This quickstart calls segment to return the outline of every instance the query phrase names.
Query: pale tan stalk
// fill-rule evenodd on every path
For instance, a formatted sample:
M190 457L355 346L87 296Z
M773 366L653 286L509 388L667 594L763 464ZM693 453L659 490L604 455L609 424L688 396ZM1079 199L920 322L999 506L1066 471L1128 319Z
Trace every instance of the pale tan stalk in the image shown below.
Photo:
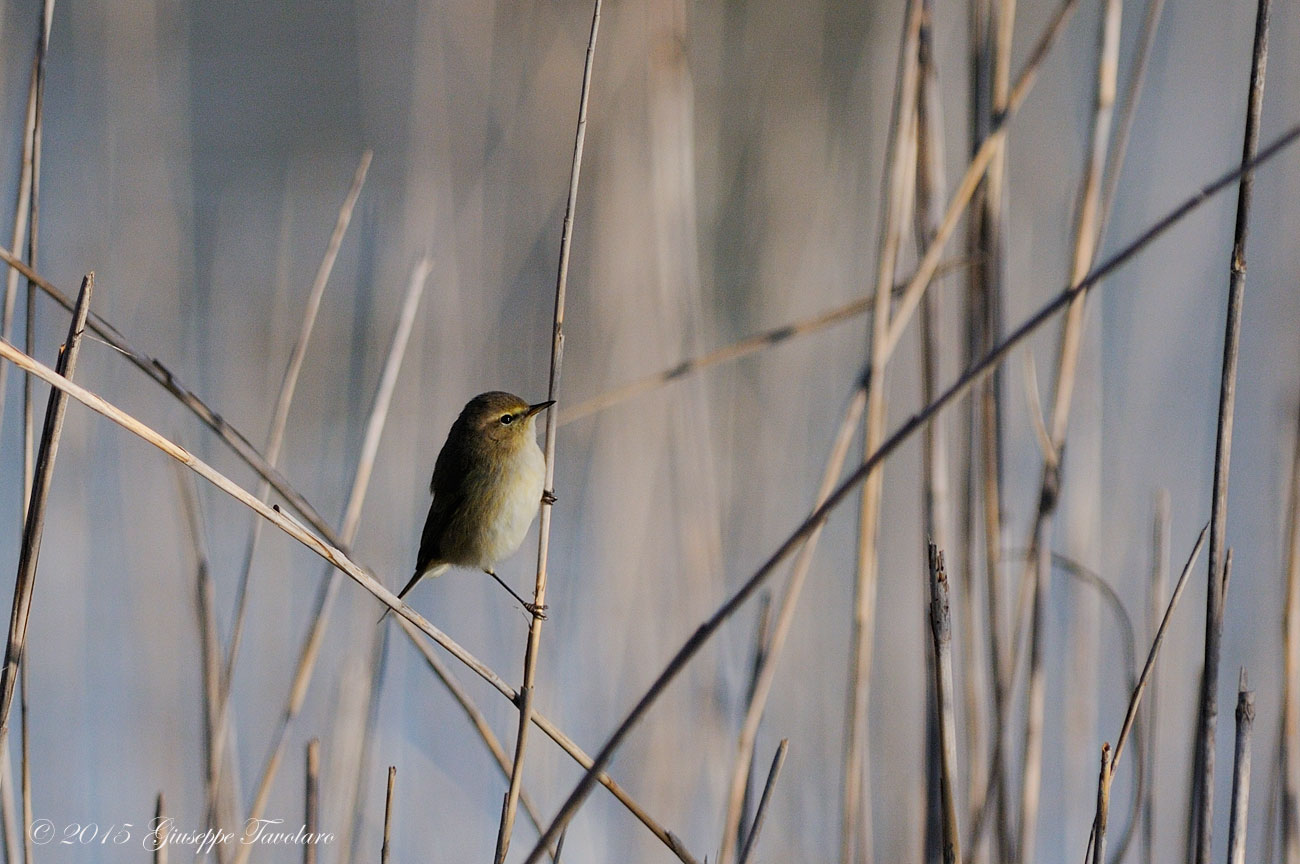
M431 259L423 258L413 269L368 420L340 533L344 543L350 545L359 525L361 512L378 448L420 299L432 268ZM308 689L330 617L334 600L341 583L338 569L331 569L322 578L310 627L300 649L290 692L245 823L262 817L270 794L271 786L282 760L289 727L300 711ZM254 844L240 843L235 864L246 864Z
M305 766L304 819L305 834L314 835L319 832L319 818L320 804L319 799L320 743L319 738L312 738L308 743L306 750ZM303 864L316 864L317 856L317 842L305 842L302 849L303 855Z
M1150 695L1138 716L1144 741L1142 757L1146 764L1140 774L1146 778L1142 796L1141 814L1142 826L1142 849L1140 858L1144 864L1155 864L1155 820L1156 812L1155 779L1157 739L1156 732L1159 716L1159 695L1158 678L1153 668L1148 686ZM1147 631L1152 639L1159 630L1161 613L1168 587L1170 548L1170 497L1168 491L1162 488L1156 498L1152 553L1152 576L1148 592L1148 617Z
M599 29L602 0L595 0L580 91L577 124L566 207L561 236L554 309L548 399L557 402L564 347L565 300L572 239L572 229L581 172L594 53ZM498 833L495 857L496 864L504 864L510 841L522 786L524 758L533 709L534 689L543 615L535 612L530 623L520 692L518 729L511 775ZM539 544L533 605L538 610L545 609L550 528L552 511L550 500L544 496L539 521ZM548 410L544 451L545 459L545 490L553 490L556 440L558 429L559 406L554 404Z
M1045 712L1045 671L1043 667L1046 633L1045 619L1050 578L1045 562L1049 559L1053 517L1059 497L1060 461L1068 426L1082 334L1085 292L1077 297L1068 309L1061 339L1050 430L1053 452L1044 460L1030 557L1034 595L1030 663L1023 748L1019 834L1016 850L1019 861L1035 861L1040 787L1042 770L1042 741ZM1097 83L1090 149L1083 176L1070 274L1072 284L1089 271L1095 261L1100 223L1100 200L1104 167L1109 146L1118 71L1120 26L1123 8L1122 0L1107 0L1102 22L1097 71Z
M864 459L878 448L884 436L887 404L885 374L890 352L886 339L890 325L890 299L902 238L913 204L916 157L916 95L918 87L918 40L923 8L920 0L911 0L906 7L885 165L884 190L876 276L876 305L873 313L870 360L867 376L867 402L863 437ZM840 864L871 863L873 845L869 756L869 709L876 592L879 563L878 539L883 475L879 467L866 477L860 497L856 572L854 584L843 755L843 782L841 804Z

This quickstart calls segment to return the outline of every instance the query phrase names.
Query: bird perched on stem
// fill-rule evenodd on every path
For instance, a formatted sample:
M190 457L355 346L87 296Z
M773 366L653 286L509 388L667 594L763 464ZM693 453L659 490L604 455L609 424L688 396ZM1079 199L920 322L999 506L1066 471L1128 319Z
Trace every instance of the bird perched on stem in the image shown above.
M545 460L535 436L535 416L553 404L552 400L531 405L511 393L491 391L472 398L455 421L436 460L431 485L433 500L424 527L414 573L397 598L402 599L427 575L437 577L453 566L480 569L492 577L532 614L544 618L546 609L525 601L494 572L494 565L517 551L543 500L552 504L555 498L544 490Z

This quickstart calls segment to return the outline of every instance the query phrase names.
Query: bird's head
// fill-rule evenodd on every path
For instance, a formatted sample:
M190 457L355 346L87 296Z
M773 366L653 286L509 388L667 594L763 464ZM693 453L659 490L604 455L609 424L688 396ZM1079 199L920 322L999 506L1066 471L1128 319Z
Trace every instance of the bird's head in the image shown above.
M537 414L554 404L552 400L531 405L517 396L499 390L477 395L465 406L456 424L475 440L486 445L490 443L498 447L510 448L520 444L535 440L535 419Z

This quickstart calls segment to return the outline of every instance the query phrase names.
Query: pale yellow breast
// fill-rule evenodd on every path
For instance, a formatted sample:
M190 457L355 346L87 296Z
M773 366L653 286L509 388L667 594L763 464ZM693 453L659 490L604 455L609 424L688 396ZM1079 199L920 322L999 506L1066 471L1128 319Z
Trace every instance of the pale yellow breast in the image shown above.
M511 555L518 549L539 509L545 474L544 455L531 435L529 440L508 457L501 470L502 482L497 483L490 507L491 513L481 537L480 567L488 568Z

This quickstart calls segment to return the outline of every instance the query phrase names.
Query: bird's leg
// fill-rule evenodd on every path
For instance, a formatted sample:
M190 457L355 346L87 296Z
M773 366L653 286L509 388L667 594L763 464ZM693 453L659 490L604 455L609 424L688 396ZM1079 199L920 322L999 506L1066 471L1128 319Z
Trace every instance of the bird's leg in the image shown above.
M554 505L558 499L552 490L543 490L541 498L542 503L549 505Z
M519 602L524 609L536 618L546 619L546 606L532 603L526 601L519 595L492 570L484 568L484 572L491 576L495 580L515 599Z

